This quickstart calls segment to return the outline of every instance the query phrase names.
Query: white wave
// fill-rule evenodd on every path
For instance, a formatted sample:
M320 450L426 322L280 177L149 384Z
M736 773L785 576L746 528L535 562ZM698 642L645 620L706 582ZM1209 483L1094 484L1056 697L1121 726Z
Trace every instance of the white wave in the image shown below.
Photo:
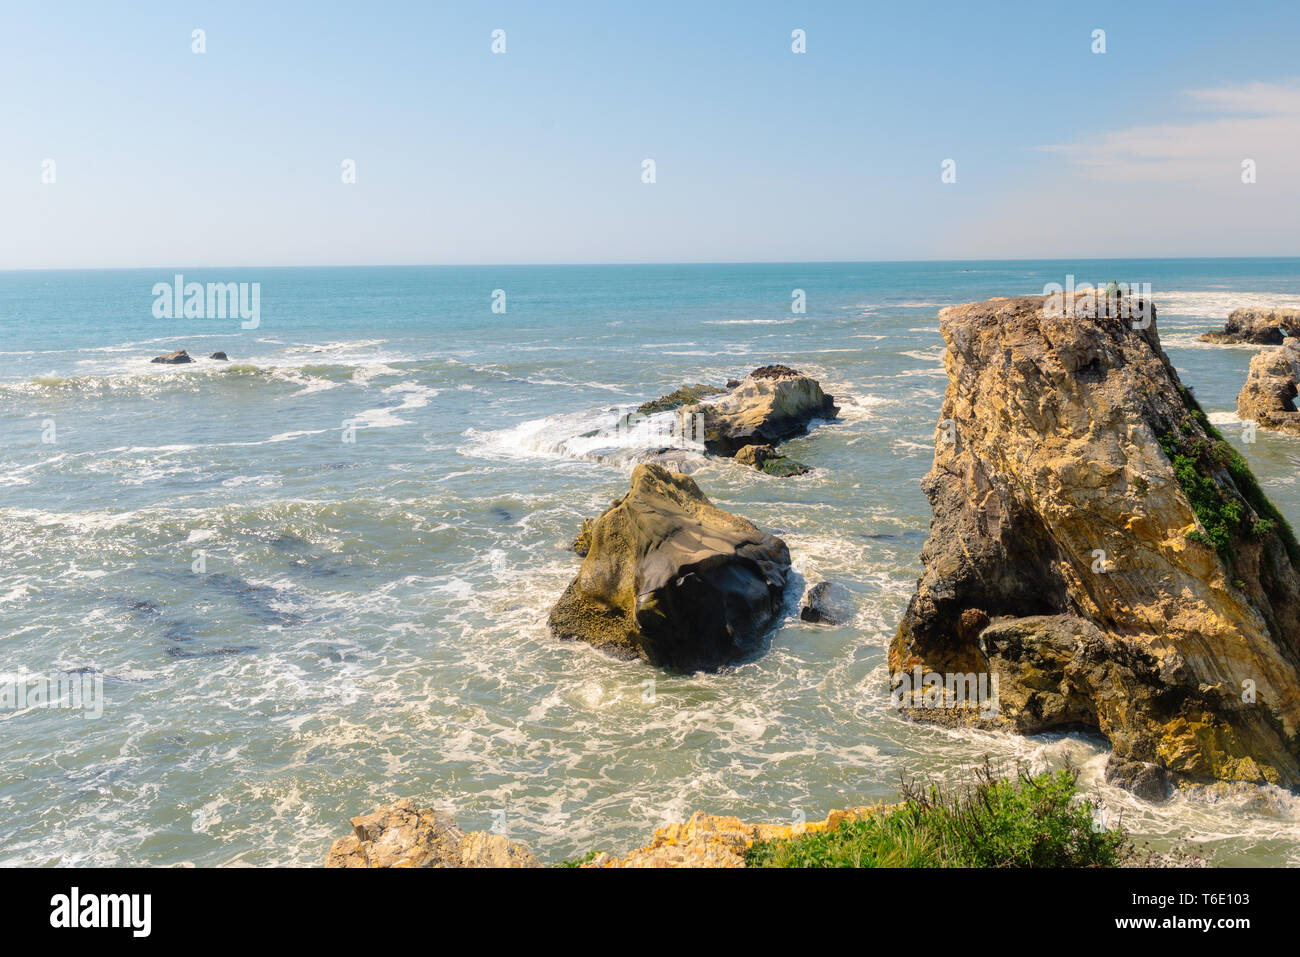
M1236 292L1219 290L1203 291L1161 291L1153 290L1152 295L1158 315L1166 314L1212 319L1226 319L1230 312L1239 308L1274 309L1300 309L1300 294L1248 292Z

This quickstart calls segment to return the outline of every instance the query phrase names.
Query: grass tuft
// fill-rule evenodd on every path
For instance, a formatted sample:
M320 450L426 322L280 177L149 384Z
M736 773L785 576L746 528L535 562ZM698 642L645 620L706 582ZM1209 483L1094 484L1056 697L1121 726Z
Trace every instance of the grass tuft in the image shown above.
M1096 808L1090 801L1077 800L1077 771L1072 768L1031 776L1020 768L1014 776L1001 777L986 761L970 786L952 791L934 783L923 786L904 780L902 806L845 824L834 830L787 839L753 843L746 853L747 867L1105 867L1123 864L1132 847L1122 829L1101 829L1094 824Z

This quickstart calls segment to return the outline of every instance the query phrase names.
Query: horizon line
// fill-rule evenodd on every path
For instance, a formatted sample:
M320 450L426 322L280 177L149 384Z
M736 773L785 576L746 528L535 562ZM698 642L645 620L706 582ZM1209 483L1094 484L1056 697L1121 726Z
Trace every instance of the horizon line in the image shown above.
M1300 261L1300 255L1267 255L1263 256L1141 256L956 259L951 258L879 260L838 259L822 260L719 260L590 262L408 263L372 263L226 264L151 265L129 266L60 266L0 267L0 273L59 272L212 269L320 269L523 268L670 266L820 265L880 265L1104 262L1137 261L1188 262L1221 261Z

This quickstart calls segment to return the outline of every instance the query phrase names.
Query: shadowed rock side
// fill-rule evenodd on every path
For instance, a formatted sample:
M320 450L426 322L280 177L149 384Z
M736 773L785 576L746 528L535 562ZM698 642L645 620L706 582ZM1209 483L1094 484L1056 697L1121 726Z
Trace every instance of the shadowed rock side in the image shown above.
M681 671L712 670L755 649L780 610L791 562L785 542L757 529L751 522L714 507L689 477L653 464L643 464L634 469L629 493L591 523L584 545L587 551L580 570L550 614L550 626L558 637L580 639L625 658L641 657L658 666Z
M685 408L688 413L701 413L703 417L704 445L708 452L731 457L747 445L775 445L786 439L806 433L814 419L833 419L839 411L831 396L826 395L816 380L786 366L776 365L758 368L724 396Z
M1293 335L1295 330L1300 330L1300 310L1282 309L1270 310L1243 308L1230 313L1223 331L1208 332L1199 337L1200 341L1219 343L1249 343L1271 345L1281 344L1286 336Z
M1296 736L1300 713L1300 552L1285 522L1263 495L1243 459L1214 431L1161 350L1153 313L1145 331L1120 318L1045 315L1041 298L995 299L945 309L939 314L949 383L940 416L954 427L939 429L934 465L921 484L933 508L930 537L922 552L924 572L889 650L890 671L986 672L1000 676L999 725L1028 733L1066 727L1100 730L1114 747L1108 775L1123 784L1162 778L1270 781L1293 787L1300 783Z
M372 813L350 819L353 833L334 842L328 853L325 867L356 868L521 868L542 866L523 845L510 841L502 835L479 832L463 833L449 815L427 808L419 809L409 797L380 808Z
M1293 402L1298 395L1297 381L1300 377L1300 340L1289 338L1278 348L1263 351L1252 358L1247 379L1237 399L1238 414L1241 419L1254 421L1262 428L1300 434L1300 413Z

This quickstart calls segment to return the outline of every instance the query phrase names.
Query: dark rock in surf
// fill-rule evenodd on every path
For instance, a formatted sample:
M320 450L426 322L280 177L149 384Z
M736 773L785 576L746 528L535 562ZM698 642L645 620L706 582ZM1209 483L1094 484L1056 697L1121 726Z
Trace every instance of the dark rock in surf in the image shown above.
M758 529L745 519L714 507L690 477L645 463L633 471L630 492L591 524L588 550L578 574L550 613L550 627L558 637L583 640L621 657L641 659L677 671L714 670L758 648L766 631L779 615L790 566L789 550L783 541Z
M800 609L800 617L803 621L833 625L844 624L853 618L854 610L852 597L847 588L837 582L819 581L810 587L802 599Z
M214 360L225 361L229 361L227 354L223 351L218 351L211 354L209 358Z
M1139 797L1152 802L1163 802L1168 798L1170 791L1168 776L1164 768L1156 764L1137 761L1129 761L1117 760L1112 756L1105 769L1105 778L1108 783L1129 791Z
M189 363L194 360L188 355L187 351L182 349L174 352L158 356L150 360L154 363L171 364L178 364Z
M734 457L737 462L748 465L767 474L778 477L788 477L808 473L810 468L794 459L782 455L770 445L748 445L742 447Z

